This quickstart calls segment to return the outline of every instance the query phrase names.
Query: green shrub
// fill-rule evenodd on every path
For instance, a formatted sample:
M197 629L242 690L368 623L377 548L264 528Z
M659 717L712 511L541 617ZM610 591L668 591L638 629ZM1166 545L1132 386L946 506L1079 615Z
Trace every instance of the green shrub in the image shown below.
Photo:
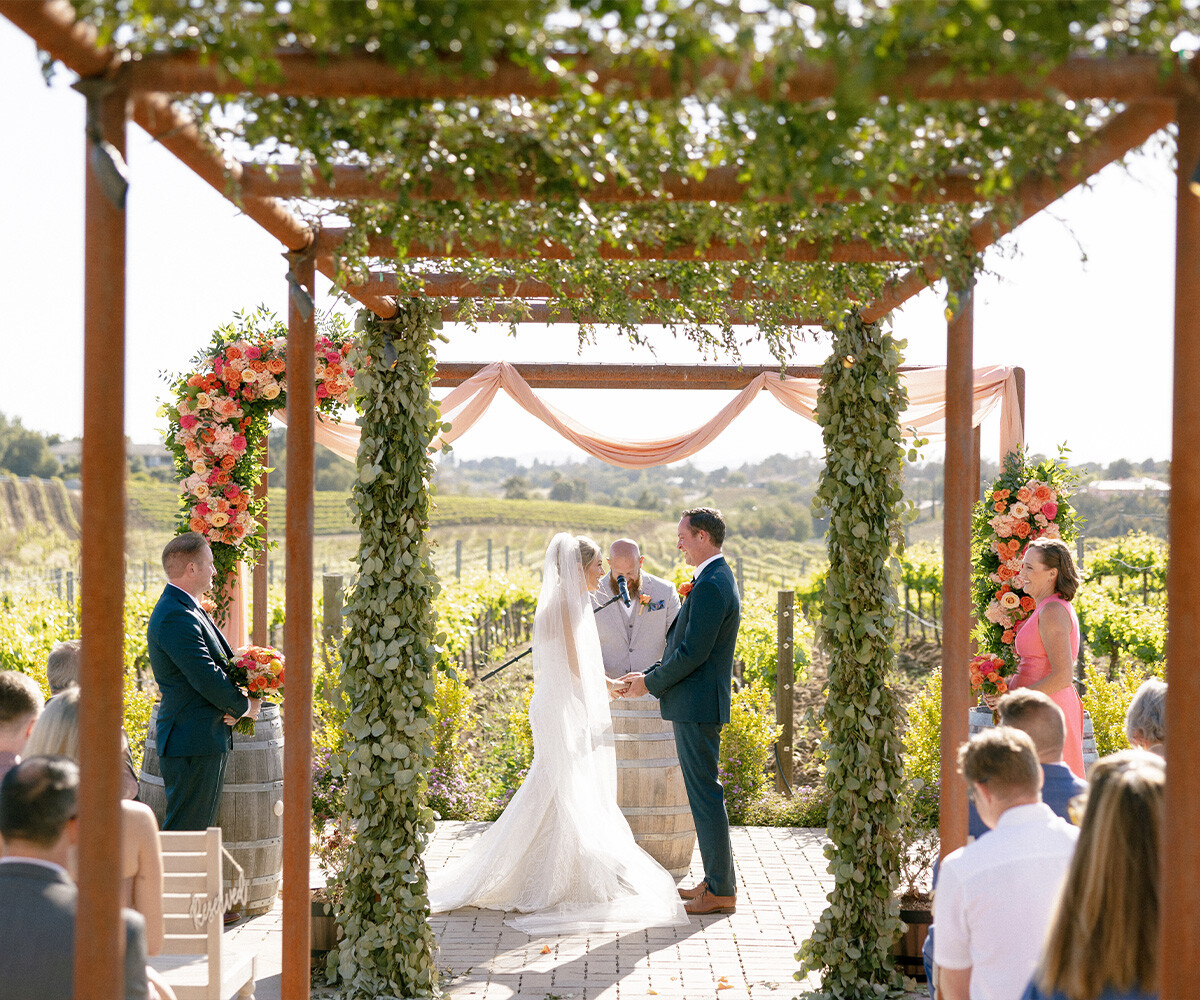
M760 584L749 584L743 597L740 624L734 657L743 664L743 680L748 684L757 680L773 688L775 683L777 660L777 623L778 601L776 590ZM797 681L802 683L808 677L814 633L812 625L800 614L793 611L793 645L794 671Z
M429 806L444 819L471 819L476 802L470 765L464 734L471 721L472 694L466 685L456 678L439 671L436 679L434 700L430 708L430 723L433 757L428 777Z
M533 761L533 743L528 714L529 704L534 690L531 685L523 693L518 704L503 717L499 733L493 741L488 770L491 781L488 791L490 806L480 808L478 819L495 819L503 809L521 784Z
M763 796L767 782L767 767L771 758L773 746L781 730L775 723L775 717L770 690L761 681L755 681L733 695L730 722L722 728L719 773L724 787L727 810L732 823L744 823L749 808Z
M941 778L941 670L934 670L907 708L907 727L904 734L904 771L908 785L909 804L914 820L923 825L936 826L939 818L938 792Z
M805 785L795 788L790 799L776 792L769 792L763 797L749 804L741 821L746 825L757 826L825 828L832 792L822 783L814 786Z
M1161 664L1157 670L1140 665L1132 665L1117 669L1115 678L1110 679L1090 664L1085 671L1088 691L1082 698L1084 709L1090 714L1098 752L1101 757L1130 747L1124 729L1125 714L1136 690L1147 677L1152 675L1162 677Z

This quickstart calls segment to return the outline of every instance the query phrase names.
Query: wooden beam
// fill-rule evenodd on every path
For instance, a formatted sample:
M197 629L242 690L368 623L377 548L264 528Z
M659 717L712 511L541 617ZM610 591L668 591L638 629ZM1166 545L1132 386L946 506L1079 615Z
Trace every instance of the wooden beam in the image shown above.
M395 183L365 167L340 164L329 166L330 180L297 164L264 165L242 162L240 169L242 196L394 201L400 193ZM654 187L642 188L624 181L607 181L579 188L571 194L593 203L624 203L699 202L736 203L750 198L751 185L739 178L747 171L736 167L715 167L700 180L672 172L661 176ZM475 181L464 193L449 172L419 174L403 181L404 196L415 200L456 201L470 198L483 201L564 201L569 197L561 191L540 191L535 174L523 174L512 180L500 177ZM974 203L980 200L976 179L965 175L946 175L920 183L887 185L886 198L890 204ZM774 194L752 200L761 203L789 204L801 198L806 203L857 203L865 200L860 189Z
M677 99L694 95L702 85L719 85L739 96L752 96L764 101L802 103L834 95L841 79L832 62L796 62L783 74L772 62L760 61L753 69L740 61L711 60L697 66L681 60L651 66L644 60L626 60L614 66L585 58L561 59L562 69L537 73L501 57L490 74L474 76L448 60L432 70L412 66L396 68L379 56L362 53L335 55L282 51L275 56L279 72L246 84L230 75L210 56L196 52L140 55L123 69L130 90L165 92L433 100L532 98L555 99L564 93L563 79L586 80L593 91L638 100ZM1005 101L1067 98L1123 101L1177 95L1181 73L1163 74L1161 60L1152 54L1102 58L1073 57L1050 69L975 77L953 70L943 57L918 57L893 79L873 86L873 95L918 100Z
M112 202L88 152L93 142L85 138L85 216L84 347L81 560L81 666L78 902L74 954L64 953L64 961L74 961L75 996L81 1000L114 1000L125 996L123 954L126 941L121 916L121 868L113 861L121 839L121 793L124 666L125 527L124 520L127 466L124 441L126 277L126 214ZM125 154L127 95L120 90L93 98L97 133Z
M281 991L283 1000L308 1000L310 981L310 865L312 725L314 438L316 397L314 379L301 374L289 380L287 403L286 523L285 534L286 566L284 644L287 675L287 702L284 717L284 806L282 903L283 939L283 964ZM290 373L312 373L315 362L315 307L303 316L294 296L289 294L287 368ZM292 267L297 281L315 300L315 271L310 257L297 260Z
M939 827L942 857L966 843L968 810L965 782L956 765L958 747L967 739L970 696L968 673L965 667L971 657L971 519L974 500L972 489L973 431L971 425L973 386L973 289L969 287L957 293L957 306L947 326L946 409L946 439L944 480L942 706L940 812Z
M1195 707L1200 699L1200 672L1194 663L1200 639L1200 396L1195 391L1200 372L1200 254L1200 201L1189 189L1190 176L1200 158L1200 100L1189 98L1178 102L1178 127L1172 444L1169 525L1167 679L1167 779L1163 841L1161 845L1161 906L1159 916L1159 994L1162 1000L1185 1000L1196 995L1195 971L1200 960L1200 860L1200 773L1194 764L1200 747L1200 733L1195 724Z
M761 373L782 372L789 378L819 379L822 374L821 366L789 366L783 369L778 365L715 365L539 363L517 363L512 366L532 388L696 389L711 390L742 390ZM434 387L445 388L459 386L487 366L483 362L438 362ZM924 371L928 366L901 366L900 372Z
M255 498L265 501L259 520L263 532L264 546L253 568L253 608L251 641L254 645L265 646L269 643L268 617L269 553L265 543L268 528L269 512L267 503L268 489L269 447L269 434L262 439L260 461L263 469L255 488Z

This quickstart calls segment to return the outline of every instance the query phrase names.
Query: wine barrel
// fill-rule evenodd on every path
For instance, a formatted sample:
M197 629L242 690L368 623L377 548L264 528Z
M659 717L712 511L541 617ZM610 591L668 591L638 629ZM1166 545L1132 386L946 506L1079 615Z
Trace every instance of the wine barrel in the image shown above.
M1095 740L1093 723L1089 712L1085 711L1083 716L1082 737L1082 754L1085 773L1089 772L1092 766L1098 759L1097 745ZM992 711L984 707L975 706L970 709L969 726L969 736L992 726Z
M278 705L264 703L253 734L234 733L234 745L228 761L218 820L223 832L223 846L242 868L247 885L247 900L240 910L247 914L263 913L271 908L282 881L283 744L282 724ZM165 793L156 747L157 704L152 712L147 732L138 797L154 810L161 827L165 816ZM228 893L236 883L236 869L225 863L225 889Z
M618 804L640 846L677 879L686 875L690 867L696 836L679 762L671 724L661 718L658 700L648 695L639 698L614 700L611 704L617 762L617 784Z
M895 943L893 949L896 967L903 975L910 977L923 984L926 980L923 951L927 935L932 922L932 912L930 906L917 909L902 908L899 914L906 927Z

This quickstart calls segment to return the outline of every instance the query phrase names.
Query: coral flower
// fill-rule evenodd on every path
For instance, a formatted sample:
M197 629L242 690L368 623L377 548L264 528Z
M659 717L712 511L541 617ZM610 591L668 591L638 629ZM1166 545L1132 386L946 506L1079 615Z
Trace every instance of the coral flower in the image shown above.
M192 517L189 522L189 527L191 531L203 534L207 527L206 523L202 518L196 517Z

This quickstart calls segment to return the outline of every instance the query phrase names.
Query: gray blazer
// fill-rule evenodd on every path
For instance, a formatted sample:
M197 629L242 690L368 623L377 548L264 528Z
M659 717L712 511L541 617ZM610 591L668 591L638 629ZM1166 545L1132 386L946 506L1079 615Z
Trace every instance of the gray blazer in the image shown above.
M618 678L629 672L643 672L660 660L664 651L667 633L680 609L680 601L676 590L672 583L642 572L640 595L636 600L631 615L627 615L619 600L597 613L595 619L600 638L606 675ZM616 594L610 574L602 578L592 597L593 607L599 607Z
M64 874L38 864L13 860L0 864L0 938L6 945L0 948L0 989L6 1000L73 1000L74 948L77 888ZM145 1000L147 995L145 926L143 916L127 908L123 912L126 934L125 963L125 1000Z

